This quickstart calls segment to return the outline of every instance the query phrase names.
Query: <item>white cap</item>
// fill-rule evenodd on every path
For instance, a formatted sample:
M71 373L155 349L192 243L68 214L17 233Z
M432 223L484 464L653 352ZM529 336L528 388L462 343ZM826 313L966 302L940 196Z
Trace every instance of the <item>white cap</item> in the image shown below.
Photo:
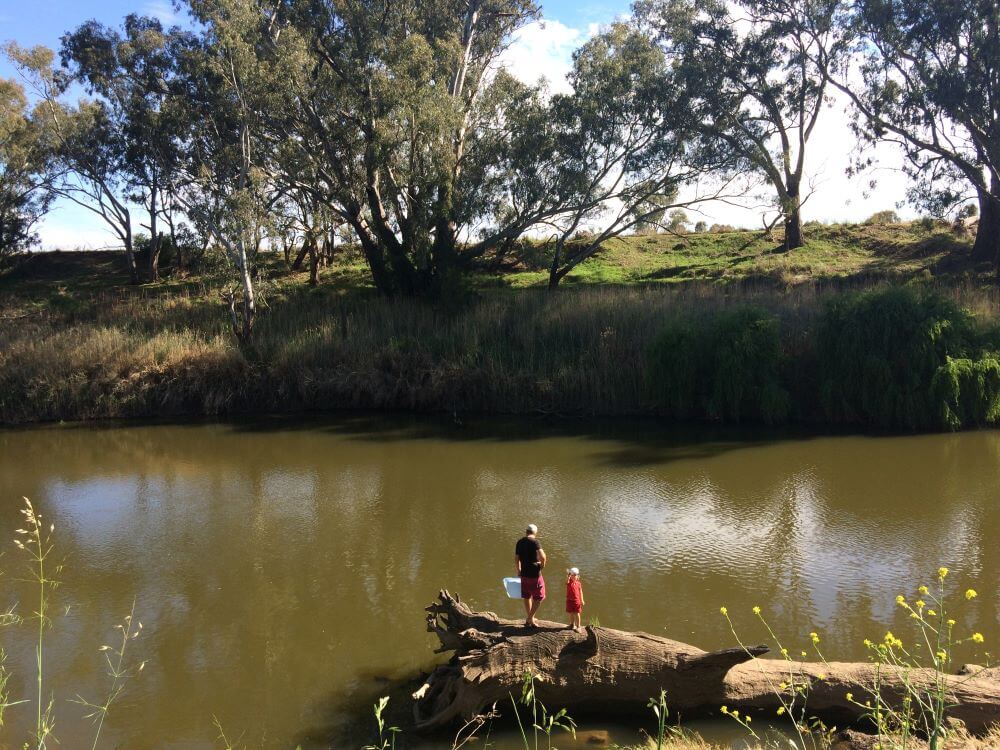
M571 567L568 572L572 575L579 575L579 569L576 567Z
M534 524L529 524L527 527L527 532L533 534L537 533L538 529L538 527Z

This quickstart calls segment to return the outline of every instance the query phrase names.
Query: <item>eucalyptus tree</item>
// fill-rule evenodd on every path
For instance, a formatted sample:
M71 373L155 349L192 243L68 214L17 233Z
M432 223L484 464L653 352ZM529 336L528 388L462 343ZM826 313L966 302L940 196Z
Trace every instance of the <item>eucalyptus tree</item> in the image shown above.
M241 344L251 344L258 308L258 292L255 282L257 256L267 238L274 234L272 210L278 197L272 140L267 137L268 122L279 115L284 102L277 92L287 85L286 70L261 52L264 14L255 0L191 0L191 13L203 31L197 36L189 36L174 49L178 78L186 84L182 94L172 101L178 109L173 120L178 125L178 176L174 184L176 198L200 233L224 248L238 282L222 292L230 312L232 331Z
M54 176L50 147L43 123L30 108L23 87L14 80L0 79L0 257L25 250L36 242L35 226L48 210L53 196L48 188Z
M38 100L36 120L44 131L50 145L55 175L47 186L51 195L63 198L96 214L121 241L130 282L139 283L139 277L134 251L134 229L124 176L126 153L121 124L103 101L85 100L73 105L66 101L66 93L71 81L64 71L54 65L55 52L43 46L24 48L9 42L3 50L30 86L31 92Z
M802 246L801 209L809 194L803 195L807 146L826 103L828 78L818 59L835 60L843 56L845 41L836 24L841 0L639 0L635 7L637 17L651 30L680 69L690 105L704 135L715 140L718 149L731 151L764 176L775 192L779 211L784 222L786 250Z
M922 207L940 209L961 204L972 192L978 201L980 218L972 256L1000 265L1000 7L995 0L855 0L846 23L859 37L860 69L839 67L829 60L820 58L834 75L834 85L849 96L867 124L867 136L874 140L894 141L903 147L910 174L919 179L918 189L910 193Z
M103 104L106 119L113 125L122 153L120 164L121 176L127 187L129 200L144 207L147 218L145 226L151 237L146 278L155 282L159 277L159 258L163 235L160 218L171 206L169 192L174 182L178 159L176 108L170 101L183 91L175 72L176 47L186 42L188 34L177 29L165 30L159 20L131 14L125 17L121 31L91 20L61 38L61 59L66 70Z
M288 118L283 129L310 162L325 201L358 238L377 288L385 294L433 294L456 268L513 240L537 222L555 214L560 203L548 184L533 175L546 171L530 160L545 158L545 152L525 152L512 147L530 142L544 104L537 89L516 81L496 64L516 29L537 17L538 11L532 0L446 0L430 3L419 0L287 0L271 25L274 55L282 60L300 57L299 74L286 84Z
M685 91L662 48L631 24L617 23L582 46L574 55L574 65L569 78L573 93L554 97L549 111L556 157L551 162L561 206L561 212L544 223L555 231L548 286L553 289L572 269L594 254L607 239L638 228L661 226L668 213L671 220L681 208L724 196L731 180L717 178L718 173L734 169L733 153L717 149L700 132Z

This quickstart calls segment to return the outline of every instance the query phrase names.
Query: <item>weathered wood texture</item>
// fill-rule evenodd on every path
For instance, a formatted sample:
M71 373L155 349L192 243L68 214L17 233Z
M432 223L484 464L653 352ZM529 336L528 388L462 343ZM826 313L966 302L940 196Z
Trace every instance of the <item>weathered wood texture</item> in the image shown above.
M809 713L841 726L859 720L864 710L846 699L847 692L863 703L875 679L875 666L868 663L828 663L792 662L775 659L750 659L768 652L766 645L707 652L690 645L649 634L589 626L579 633L557 623L539 621L539 627L527 630L521 622L503 619L491 612L476 612L456 596L442 590L438 601L428 607L427 628L440 639L440 652L454 651L451 661L437 668L413 697L417 729L431 730L474 717L494 704L519 695L524 676L530 672L541 677L535 687L539 698L553 709L610 715L636 714L664 688L672 714L689 717L718 711L720 706L774 713L780 705L774 690L792 674L813 682L809 699ZM974 669L972 673L947 677L948 688L957 705L948 712L973 732L983 732L1000 720L1000 672ZM903 696L903 675L884 668L881 675L882 695L896 702ZM930 670L910 671L909 682L917 684L933 679Z

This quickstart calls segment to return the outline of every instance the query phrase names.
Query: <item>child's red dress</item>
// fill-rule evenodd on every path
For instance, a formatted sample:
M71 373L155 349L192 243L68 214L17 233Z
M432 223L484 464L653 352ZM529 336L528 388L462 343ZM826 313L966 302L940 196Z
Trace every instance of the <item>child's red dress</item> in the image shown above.
M582 612L582 587L581 582L577 579L571 579L567 581L566 604L566 609L567 613L577 614Z

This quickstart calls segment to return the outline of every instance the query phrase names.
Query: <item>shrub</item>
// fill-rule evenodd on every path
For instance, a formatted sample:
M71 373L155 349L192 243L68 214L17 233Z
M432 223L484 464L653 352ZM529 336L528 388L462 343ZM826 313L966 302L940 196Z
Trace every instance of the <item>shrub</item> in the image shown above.
M962 359L974 355L979 337L970 315L939 295L899 287L843 297L830 303L821 317L816 334L820 376L819 394L828 419L887 428L919 429L960 426L953 421L958 414L965 414L973 396L963 391L979 382L966 373L965 365L948 365L950 358ZM984 374L983 387L998 392L992 380Z
M654 340L649 352L647 375L655 400L670 414L681 417L707 417L711 419L739 421L744 418L772 423L785 422L789 413L789 396L780 379L782 356L778 320L773 315L755 308L742 308L705 319L680 318L669 323Z
M966 426L982 426L1000 423L1000 359L994 354L977 359L946 359L946 363L937 370L932 381L933 396L940 409L940 418L943 425L956 429Z
M900 222L900 218L895 210L883 210L873 213L870 217L864 221L864 224L869 225L884 225L897 224Z

